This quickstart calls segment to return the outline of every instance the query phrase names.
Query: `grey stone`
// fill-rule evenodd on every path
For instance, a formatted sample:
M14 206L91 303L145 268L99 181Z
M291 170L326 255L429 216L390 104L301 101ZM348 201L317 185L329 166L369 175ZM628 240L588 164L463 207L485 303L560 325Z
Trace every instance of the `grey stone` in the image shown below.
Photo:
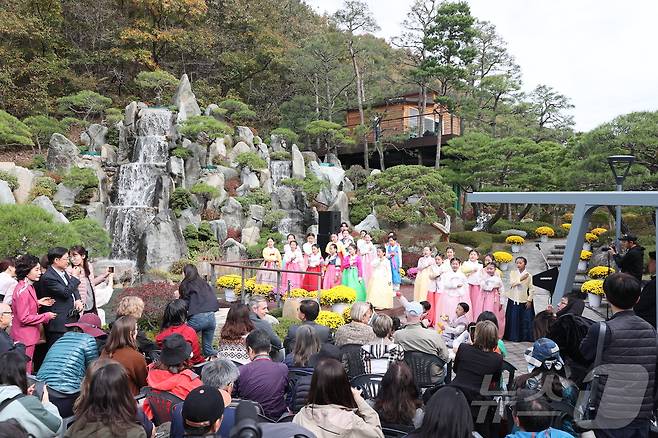
M370 176L372 176L376 175L381 174L381 170L379 169L373 169L370 174Z
M169 171L172 175L180 178L184 178L185 174L185 164L183 159L172 155L169 159Z
M304 219L304 213L295 209L286 211L286 216L279 221L277 228L279 232L282 236L286 236L291 233L299 236L303 235L305 230Z
M262 222L263 219L265 214L265 207L260 205L255 204L251 204L250 207L249 214L250 218L258 221Z
M198 155L193 155L184 160L185 166L185 175L184 179L186 188L191 188L198 180L201 174L201 170L202 166ZM193 146L191 146L195 144L190 145L190 149L194 150Z
M238 261L242 259L246 256L246 247L232 238L228 238L223 244L222 247L224 250L224 257L225 261L229 262L233 262Z
M89 147L89 150L95 152L99 150L101 146L106 143L106 136L108 132L108 128L102 125L94 123L89 126L81 135L80 138L81 142Z
M279 135L272 134L270 137L270 148L271 146L273 152L281 152L286 150L285 145L285 140L278 136Z
M214 164L216 158L224 160L227 156L227 151L224 138L217 138L212 142L208 148L208 162Z
M219 106L213 103L206 107L204 114L207 116L212 116L215 110L219 109Z
M275 188L281 185L281 181L288 178L291 178L291 161L282 161L276 160L270 162L270 169L273 188Z
M235 145L230 152L229 151L228 157L231 163L234 163L237 156L243 153L252 152L253 152L252 148L246 143L243 141L239 141L239 142L235 144Z
M270 194L272 193L273 187L271 175L269 169L259 169L258 171L260 183L261 188L265 193Z
M346 177L343 179L342 186L342 190L346 192L353 192L355 189L354 185L350 180L350 179Z
M106 208L104 203L100 202L93 202L88 205L86 209L87 213L87 217L96 221L103 226L105 225L106 215Z
M235 169L230 167L222 166L217 166L216 172L222 173L224 175L225 181L227 181L238 177L239 175L238 171Z
M207 184L219 190L219 196L215 197L209 203L208 207L216 209L223 204L227 197L227 194L225 190L225 178L223 173L214 172L207 175L202 180Z
M201 115L201 111L191 87L187 74L183 74L181 78L175 95L173 101L174 104L178 109L177 123L180 123L193 116Z
M250 128L245 126L236 126L236 135L238 140L246 143L253 148L254 145L254 135Z
M224 142L227 148L231 148L233 147L235 143L232 136L228 134L227 134L222 138L224 138Z
M221 209L222 214L223 218L226 222L228 228L236 229L240 229L244 224L244 219L243 210L241 204L234 199L233 197L229 197L225 205Z
M160 213L156 218L147 225L139 241L137 258L138 262L138 266L142 272L154 269L168 270L173 263L188 256L188 253L186 244L180 229L178 225L171 215Z
M341 221L349 223L349 201L347 196L344 191L339 191L333 203L329 206L328 211L339 211L341 214Z
M341 167L342 165L340 161L336 155L332 153L328 153L325 157L325 162L331 164L336 167Z
M246 227L242 229L241 239L241 243L247 247L257 244L260 237L260 231L258 227Z
M194 213L192 209L188 208L181 211L180 215L178 219L178 224L181 230L185 230L188 225L194 225L197 229L201 223L201 219L200 215Z
M57 191L54 196L54 201L58 201L63 207L71 207L75 202L75 198L82 189L76 188L71 188L66 186L61 182L57 187Z
M522 230L513 229L509 229L507 230L501 231L500 235L509 236L514 235L519 236L524 238L527 236L527 232L526 232Z
M30 191L32 190L36 176L33 171L24 167L17 166L13 163L0 163L0 170L6 170L17 178L18 182L18 187L13 193L17 203L21 204L29 201L30 197ZM10 164L8 169L3 166L5 164Z
M309 168L319 180L327 182L327 187L321 190L316 199L323 204L328 205L332 203L339 191L339 188L345 176L345 172L341 167L329 166L322 166L315 162L309 163Z
M261 142L256 145L255 144L256 151L259 157L266 161L269 164L270 157L269 152L267 145Z
M69 223L68 219L61 213L57 211L52 202L47 196L41 195L33 200L32 204L37 206L41 208L52 215L55 221L61 223Z
M275 188L273 199L273 203L278 206L279 209L287 210L291 210L296 207L296 203L294 193L292 188L285 186L281 186Z
M302 156L303 156L306 163L310 163L312 161L319 163L319 161L318 157L316 153L312 151L302 151Z
M48 170L52 171L61 170L67 170L74 165L76 159L79 154L79 149L67 138L61 134L55 132L51 137L48 150L46 166Z
M306 177L306 168L305 164L304 159L297 145L293 144L291 149L292 159L292 178L303 179Z
M260 187L260 181L257 174L252 171L248 168L243 168L241 172L241 181L243 186L244 186L249 190L254 190Z
M362 221L354 227L356 231L360 232L360 231L364 230L369 232L373 230L379 230L380 228L379 223L375 214L371 213Z
M211 229L219 242L222 243L227 237L228 232L227 225L225 221L221 219L217 220L209 222Z
M0 205L12 204L16 203L14 196L7 182L3 180L0 180Z
M100 147L101 158L105 163L110 164L116 164L118 161L118 152L117 147L106 143Z
M123 125L127 128L134 130L137 117L138 109L138 105L136 101L132 101L125 107L125 111L124 116Z

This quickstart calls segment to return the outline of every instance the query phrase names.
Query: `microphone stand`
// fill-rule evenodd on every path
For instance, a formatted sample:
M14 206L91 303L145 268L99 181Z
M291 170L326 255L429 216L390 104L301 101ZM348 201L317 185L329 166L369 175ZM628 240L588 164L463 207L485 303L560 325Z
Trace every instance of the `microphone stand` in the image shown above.
M534 244L539 251L547 267L547 269L551 269L551 267L547 259L543 253L543 252L539 243Z

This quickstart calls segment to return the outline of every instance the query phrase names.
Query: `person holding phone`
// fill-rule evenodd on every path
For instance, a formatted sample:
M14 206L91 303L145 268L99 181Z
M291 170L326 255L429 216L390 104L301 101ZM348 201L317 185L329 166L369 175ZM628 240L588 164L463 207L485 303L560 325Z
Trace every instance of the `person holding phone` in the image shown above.
M69 253L69 258L71 265L67 270L68 274L80 280L78 290L83 306L83 312L96 312L96 301L94 287L104 282L111 274L110 269L98 276L94 276L93 267L88 259L88 251L82 246L78 245L70 248Z
M18 282L13 293L12 309L13 317L11 332L12 339L25 345L25 352L29 359L26 365L27 372L32 373L32 361L36 345L40 342L42 325L51 321L56 317L56 313L51 312L39 313L39 307L53 306L55 300L50 297L37 298L34 283L41 278L41 267L37 257L28 254L21 257L16 264L16 274Z

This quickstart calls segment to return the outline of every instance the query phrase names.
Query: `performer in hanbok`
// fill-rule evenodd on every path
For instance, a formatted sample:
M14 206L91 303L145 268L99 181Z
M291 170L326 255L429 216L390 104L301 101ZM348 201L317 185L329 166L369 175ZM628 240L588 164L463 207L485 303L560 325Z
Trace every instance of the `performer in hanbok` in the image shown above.
M443 259L444 260L443 262L444 268L446 272L451 270L451 261L455 256L454 248L450 246L449 245L446 249L445 255Z
M489 265L491 263L495 263L495 260L492 254L486 254L483 259L483 266L485 267ZM496 275L498 275L502 280L503 278L503 272L496 266ZM502 294L502 288L501 290L501 296Z
M391 266L392 282L393 290L396 291L400 289L401 279L400 270L402 262L402 253L400 245L397 243L395 235L389 235L388 242L386 246L386 255L390 262Z
M294 234L288 234L286 238L286 243L283 248L284 257L286 253L290 252L290 244L291 242L296 240L296 238ZM282 261L282 265L284 269L286 264L285 256Z
M322 284L320 276L316 275L308 274L308 272L316 272L321 273L322 271L323 259L318 246L315 243L312 247L312 252L308 259L307 268L306 267L307 274L304 275L302 283L302 288L308 291L317 291Z
M503 288L503 283L501 278L497 275L495 263L491 262L483 269L481 276L480 291L477 302L473 302L473 315L479 316L482 312L487 311L493 312L498 321L499 337L504 334L505 320L505 316L502 310L500 295Z
M427 300L430 303L432 310L429 315L428 319L432 325L436 325L436 311L440 295L440 289L441 275L451 269L443 264L444 259L442 254L437 254L434 259L436 263L429 267L429 278Z
M372 262L377 258L376 247L372 242L372 238L369 233L365 233L364 238L359 240L357 244L358 254L360 255L363 267L363 272L364 284L368 284L372 274L373 266Z
M312 253L312 246L317 243L316 240L316 235L313 233L308 233L306 237L306 241L302 246L302 251L304 255L304 270L307 264L308 258Z
M363 274L361 258L358 255L356 251L356 246L352 244L348 248L348 255L342 259L342 284L356 290L356 302L366 302L366 293L365 286L363 282Z
M427 300L428 293L430 286L430 281L431 268L435 265L436 261L432 255L429 247L423 247L423 256L419 258L417 266L418 271L417 272L414 284L414 300L419 302Z
M267 246L263 249L262 254L264 260L260 267L275 269L280 269L282 264L282 257L278 249L274 247L274 240L270 238L267 241ZM277 273L274 271L264 271L260 270L257 274L257 283L262 284L271 284L276 291L277 285Z
M465 274L460 270L461 260L455 257L451 261L451 271L441 274L440 294L436 311L436 319L442 318L444 320L455 312L456 307L459 303L464 302L468 304L470 309L472 307L468 290L468 284Z
M358 252L360 256L360 250L362 245L365 241L365 236L369 233L365 230L361 230L359 233L359 237L356 242L357 250L357 254Z
M344 257L347 254L346 249L343 245L338 238L338 234L332 233L330 237L330 242L326 245L325 252L326 253L330 252L329 251L329 246L334 243L337 247L337 253L340 257Z
M505 317L506 321L506 325L503 338L514 342L533 341L533 320L535 316L533 306L533 294L532 276L526 269L527 259L523 257L517 257L515 262L517 269L511 271L509 276L510 284L510 288L505 292L508 298Z
M331 289L331 288L341 283L341 266L342 262L341 258L337 253L337 246L334 244L330 244L328 254L324 262L325 268L323 283L323 290Z
M303 271L303 256L302 251L298 248L296 240L290 241L288 251L284 254L283 259L285 270L296 271ZM286 291L301 287L304 275L303 273L293 273L283 272L281 278L281 286L283 291Z
M394 293L391 280L391 267L390 262L386 255L384 248L376 247L376 258L371 261L372 269L370 278L367 287L367 301L371 303L376 309L388 309L393 308L393 299Z
M340 241L343 245L344 248L348 248L350 245L354 245L355 243L353 238L350 233L348 229L343 229L342 233L341 231Z
M442 336L448 348L452 348L454 339L465 331L469 323L469 320L467 314L469 311L469 304L462 302L457 305L457 306L451 318L446 318L441 320L437 323L442 329Z
M473 249L469 253L469 259L462 264L462 271L466 275L469 286L469 293L472 304L477 301L479 296L482 265L479 261L479 252ZM475 308L472 314L475 319L480 314L475 312Z

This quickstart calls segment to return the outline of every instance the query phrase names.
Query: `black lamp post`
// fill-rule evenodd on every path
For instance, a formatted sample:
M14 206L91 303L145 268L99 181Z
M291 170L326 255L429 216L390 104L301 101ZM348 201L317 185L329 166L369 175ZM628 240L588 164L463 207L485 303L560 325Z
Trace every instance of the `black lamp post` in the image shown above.
M623 182L628 175L631 167L635 160L635 156L631 155L614 155L606 157L615 179L616 187L616 191L623 192ZM621 227L622 219L621 206L616 206L615 232L616 238L615 245L618 251L620 251L620 243L619 239L621 236Z

